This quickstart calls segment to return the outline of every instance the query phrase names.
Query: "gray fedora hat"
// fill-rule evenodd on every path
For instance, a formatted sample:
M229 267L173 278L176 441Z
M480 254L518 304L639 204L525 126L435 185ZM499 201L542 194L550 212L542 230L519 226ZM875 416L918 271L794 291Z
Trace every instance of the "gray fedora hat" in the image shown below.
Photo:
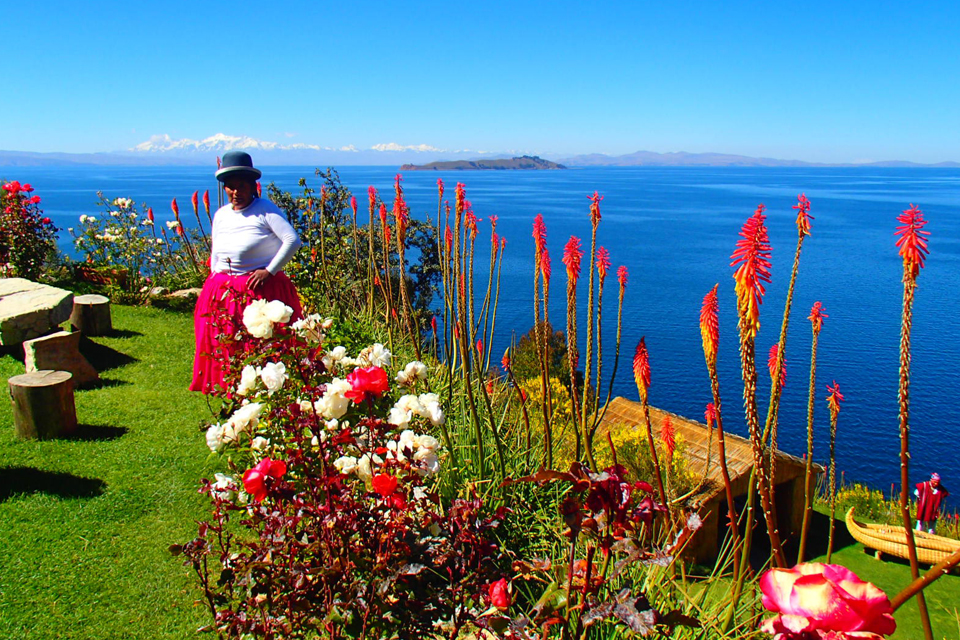
M215 176L219 181L223 182L231 177L245 175L258 180L262 175L261 171L253 167L253 162L251 157L248 153L241 151L229 151L224 154L221 164L221 168L216 171Z

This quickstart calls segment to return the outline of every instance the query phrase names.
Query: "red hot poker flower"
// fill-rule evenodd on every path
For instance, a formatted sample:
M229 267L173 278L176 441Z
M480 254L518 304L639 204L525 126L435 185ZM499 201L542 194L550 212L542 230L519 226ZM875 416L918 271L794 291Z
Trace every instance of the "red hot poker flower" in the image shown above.
M452 231L450 226L446 226L445 231L445 241L446 251L449 256L452 249L453 237Z
M768 366L771 378L772 381L776 375L777 359L779 352L779 343L774 343L771 347L768 354ZM781 359L780 384L781 388L785 385L786 375L786 360L784 356Z
M443 179L438 178L437 182L439 198L441 200L443 199L444 189L444 184L442 180Z
M716 421L716 411L714 403L710 402L706 406L704 415L709 427Z
M706 356L712 360L716 357L719 337L717 285L704 297L700 314L700 328L704 352Z
M661 442L662 440L668 453L668 457L671 461L676 448L675 430L670 415L664 416L661 426L660 433Z
M621 291L625 288L628 278L628 271L626 266L622 265L618 267L617 274L619 284Z
M897 229L895 235L899 236L895 245L900 249L899 254L902 258L905 269L909 270L910 276L915 278L923 267L926 256L929 252L927 245L927 240L925 236L929 236L929 232L921 230L928 223L924 219L920 209L911 204L909 209L904 211L897 219L901 224Z
M368 187L368 195L369 205L371 216L373 215L373 212L376 206L377 194L377 190L372 185Z
M583 253L580 239L572 235L565 246L562 261L566 267L568 279L576 283L580 275L581 265L581 261Z
M544 247L540 260L540 269L544 279L545 286L549 287L552 271L551 261L549 251Z
M147 213L147 217L150 223L154 223L154 214L152 208L153 207L149 207Z
M254 467L246 471L242 477L245 491L251 495L256 502L260 502L267 496L270 485L281 478L287 471L286 463L281 460L273 460L265 458Z
M600 202L604 197L599 195L597 191L592 196L587 196L591 200L590 211L590 216L593 227L597 226L601 218L600 209Z
M812 324L814 333L818 333L821 331L823 323L823 319L829 317L823 310L821 302L817 300L814 304L808 317Z
M176 198L173 198L171 204L171 209L174 215L176 220L179 221L179 208L177 203Z
M433 334L437 334L438 329L438 325L437 316L433 315L431 318L431 327Z
M801 235L811 235L811 228L810 221L814 218L809 215L810 207L810 201L806 198L805 194L800 194L798 197L798 204L793 206L793 208L798 210L798 213L796 223L798 230Z
M829 393L827 399L828 406L831 413L831 416L835 418L836 414L839 413L840 407L840 403L844 400L844 396L840 393L838 384L834 381L832 386L827 384L827 390Z
M634 378L638 388L641 398L645 400L648 389L651 383L651 375L649 361L649 357L644 337L642 337L636 349L633 361L633 368Z
M375 366L361 368L357 368L347 376L347 381L351 386L351 390L344 393L344 396L358 404L371 399L375 396L379 397L389 390L389 383L386 372L382 368Z
M596 256L596 262L598 274L602 283L605 279L611 266L610 253L602 246L597 249Z
M357 201L356 197L352 195L350 201L350 205L353 211L355 217L357 214L358 208Z
M740 232L741 239L737 241L737 247L731 258L731 266L739 265L733 276L736 282L736 290L738 301L738 311L745 326L747 337L754 338L759 328L759 309L765 290L763 283L770 283L770 245L765 224L764 205L761 204L743 226Z
M387 213L385 203L381 202L379 210L379 216L382 226L386 227L387 221Z
M546 229L542 214L537 213L533 225L533 236L535 243L535 265L538 270L540 269L540 257L546 246Z
M504 353L503 357L501 361L501 365L504 371L506 372L510 370L510 352L509 347Z
M199 210L199 192L195 191L191 198L191 201L195 214L197 214Z
M465 184L457 182L455 189L455 204L457 215L459 216L463 214L466 200L465 195Z
M205 190L202 200L205 208L206 213L209 214L210 212L210 203L209 190Z

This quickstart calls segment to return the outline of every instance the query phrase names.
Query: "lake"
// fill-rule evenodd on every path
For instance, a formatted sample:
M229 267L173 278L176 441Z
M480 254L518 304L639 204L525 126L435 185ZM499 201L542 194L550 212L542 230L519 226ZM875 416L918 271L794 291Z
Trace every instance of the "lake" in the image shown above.
M652 369L651 404L701 421L710 393L701 347L698 320L702 297L720 282L720 375L726 429L744 435L737 347L734 286L730 261L740 227L760 202L766 204L773 255L773 281L763 302L757 348L762 413L770 390L765 364L767 351L777 339L796 240L794 203L802 191L812 201L813 231L804 243L786 351L787 377L780 414L780 447L799 456L805 450L807 397L811 335L808 311L819 299L828 315L818 344L815 460L826 460L829 429L825 385L835 379L845 397L838 421L837 465L847 476L887 491L899 479L898 388L898 346L902 297L901 262L894 244L895 217L912 203L920 207L929 221L931 255L920 277L915 306L911 390L911 482L918 482L939 470L948 488L960 472L960 448L955 443L951 416L960 398L960 171L954 169L803 168L656 168L639 167L543 171L411 172L404 175L405 195L415 217L436 213L436 179L443 178L451 200L456 181L463 181L480 223L477 294L484 294L490 215L499 216L498 233L507 238L494 361L498 361L513 332L519 335L532 327L533 217L544 214L554 275L550 313L556 327L563 327L565 277L560 258L569 235L578 235L589 252L590 229L588 196L596 190L604 197L597 243L609 249L614 267L626 264L630 274L625 303L621 362L614 393L637 399L629 364L638 339L646 335ZM154 207L158 220L172 219L169 200L177 196L182 211L189 212L192 191L216 188L212 168L196 167L0 167L0 176L32 183L46 213L62 228L75 225L79 215L94 213L97 189L110 198L129 197ZM357 196L364 221L368 186L373 185L391 202L394 167L341 167L341 180ZM300 176L319 189L312 167L264 167L264 179L295 193ZM609 279L604 302L605 370L610 371L616 324L616 282ZM580 282L580 320L585 319L587 271Z

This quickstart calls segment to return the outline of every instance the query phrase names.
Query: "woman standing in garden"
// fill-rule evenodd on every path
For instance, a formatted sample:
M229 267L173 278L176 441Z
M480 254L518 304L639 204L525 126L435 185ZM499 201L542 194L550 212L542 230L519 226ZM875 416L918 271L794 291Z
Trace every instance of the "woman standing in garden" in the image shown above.
M281 211L271 201L257 197L257 181L262 174L253 165L251 155L241 151L229 151L223 157L223 161L215 176L222 183L229 202L216 211L212 224L212 240L209 275L198 298L195 314L196 350L191 390L209 393L217 386L224 388L224 374L222 363L227 352L217 339L218 334L234 335L241 326L242 305L237 299L237 292L249 291L256 298L281 301L293 309L292 321L302 316L297 289L282 270L301 246L301 241ZM225 318L228 326L218 326L215 321L216 316Z

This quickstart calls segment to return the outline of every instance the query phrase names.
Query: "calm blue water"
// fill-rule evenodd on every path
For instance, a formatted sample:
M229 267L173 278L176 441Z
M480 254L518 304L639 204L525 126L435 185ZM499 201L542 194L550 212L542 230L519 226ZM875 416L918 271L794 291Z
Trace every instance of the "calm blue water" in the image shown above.
M523 333L532 325L533 217L544 213L555 274L551 314L557 327L564 323L562 247L572 233L579 236L589 251L588 197L595 189L605 196L597 242L611 251L614 267L624 263L631 273L625 302L623 355L614 393L636 399L629 363L637 340L646 335L652 363L651 403L700 420L710 395L700 343L698 316L702 297L716 282L721 284L721 386L727 429L745 435L741 408L733 283L729 263L740 226L760 202L766 203L774 259L773 282L763 303L757 350L763 373L767 350L777 339L796 238L793 204L801 191L812 201L813 233L804 243L787 346L787 380L781 412L781 448L800 455L805 449L806 406L811 334L807 316L814 301L821 300L829 316L821 333L818 356L816 460L826 459L829 426L823 385L836 379L846 399L839 418L838 465L851 478L886 489L899 480L897 402L899 328L902 292L900 263L894 244L895 215L915 202L930 222L932 254L919 280L914 319L911 408L912 482L938 469L948 486L960 484L960 453L954 434L960 378L960 170L872 169L607 168L548 172L410 172L403 177L407 199L416 216L436 212L436 179L442 176L451 199L455 181L463 181L478 217L482 218L479 266L488 263L489 215L499 215L498 231L508 239L494 354L501 354L512 332ZM60 227L72 226L80 214L94 212L97 189L110 198L124 196L153 205L159 218L170 217L169 202L175 195L186 212L193 190L216 189L211 170L204 168L9 168L0 170L4 177L33 183L47 213ZM365 208L367 186L373 185L391 199L394 170L387 167L343 167L339 175ZM299 177L313 178L313 168L270 167L264 177L293 192ZM612 347L615 334L616 283L610 279L605 296L605 344ZM585 316L586 276L581 279L581 322ZM768 376L761 375L762 407L768 396ZM477 293L485 291L484 273L479 273ZM613 364L612 348L604 359L607 372Z

